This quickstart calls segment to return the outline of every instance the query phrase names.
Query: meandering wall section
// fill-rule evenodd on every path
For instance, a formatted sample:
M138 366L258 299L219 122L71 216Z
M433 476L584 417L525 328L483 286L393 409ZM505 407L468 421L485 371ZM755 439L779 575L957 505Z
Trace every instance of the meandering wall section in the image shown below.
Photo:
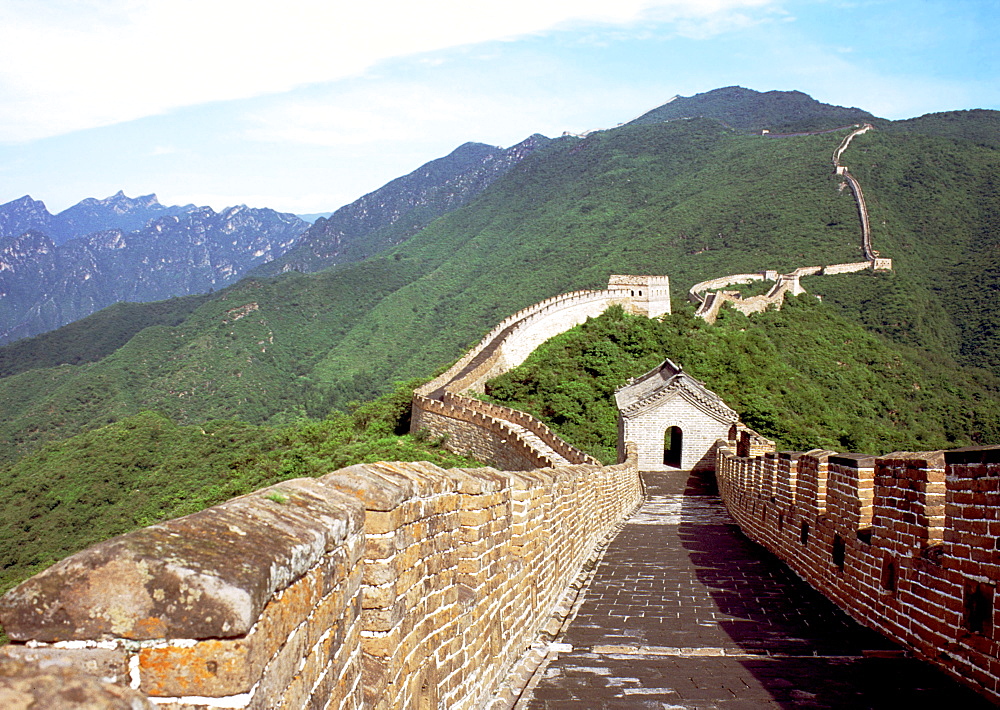
M801 267L788 274L781 274L773 270L750 274L739 274L707 280L694 285L689 291L689 300L697 305L696 315L711 323L715 322L721 308L727 303L737 310L747 315L764 311L771 307L780 308L786 293L797 295L805 292L799 280L802 276L850 273L866 270L879 271L892 269L892 259L883 258L872 248L870 222L863 193L858 182L840 162L842 156L854 138L873 129L871 124L856 126L839 144L833 155L833 163L836 174L844 178L855 199L861 224L862 250L866 261L822 266ZM774 281L774 286L765 294L745 298L737 291L724 291L727 286L752 283L761 280Z
M878 457L821 450L806 452L772 452L757 456L739 456L728 442L718 442L716 479L725 505L747 535L776 554L807 581L859 621L895 639L960 680L976 687L1000 704L1000 622L996 592L1000 564L1000 446L915 453L901 452Z
M847 136L843 140L833 154L833 163L836 173L845 179L855 199L862 228L862 248L865 258L870 261L876 260L880 255L872 247L869 217L863 193L860 184L850 173L847 167L842 165L840 161L843 154L855 137L863 134L874 128L870 123L858 127Z
M670 313L669 279L665 276L612 275L607 290L577 291L547 299L510 316L492 330L471 350L446 372L414 392L411 431L444 438L445 446L455 452L469 455L505 468L517 470L571 463L598 463L595 459L562 441L541 422L527 414L465 396L466 392L483 392L487 381L521 364L537 347L550 338L602 313L613 305L620 305L628 311L652 317Z

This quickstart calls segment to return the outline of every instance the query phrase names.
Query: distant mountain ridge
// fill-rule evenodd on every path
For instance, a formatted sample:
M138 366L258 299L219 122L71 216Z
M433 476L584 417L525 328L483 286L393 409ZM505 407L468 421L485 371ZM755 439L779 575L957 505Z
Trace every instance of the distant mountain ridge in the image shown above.
M268 276L289 271L314 272L333 265L356 262L406 240L437 218L468 203L527 156L551 141L547 137L536 134L506 149L473 142L465 143L443 158L432 161L339 209L328 218L320 218L306 231L293 249L283 256L256 269L253 275Z
M130 231L141 229L151 220L159 217L183 214L195 209L194 205L178 206L163 206L154 194L130 198L120 191L105 199L87 198L69 208L54 215L49 212L44 203L27 195L0 206L0 244L13 237L18 237L30 230L36 230L45 234L56 244L61 244L71 239L107 229Z
M356 262L406 240L435 219L468 203L533 151L550 142L545 136L535 135L507 149L469 142L442 158L430 162L310 225L295 215L238 206L216 213L207 207L161 205L154 194L129 199L122 191L104 199L89 198L53 216L41 201L26 196L0 206L0 344L53 330L119 301L144 302L208 292L248 275L273 276L289 271L314 272L333 265Z
M644 114L626 125L640 125L687 118L713 118L737 130L822 130L875 119L874 115L866 111L822 103L800 91L775 91L761 92L737 86L731 86L687 97L676 97L665 104Z
M84 230L117 216L119 224L128 225L143 219L145 226L133 231L123 227L103 229L59 243L37 227L15 236L0 237L0 342L8 342L60 327L119 301L144 302L206 292L239 280L248 270L287 251L308 224L293 215L237 205L217 213L209 207L186 207L177 214L164 214L154 196L132 200L119 193L108 200L87 200L65 211L63 224ZM43 203L23 198L18 207L34 207ZM153 212L162 216L145 220Z

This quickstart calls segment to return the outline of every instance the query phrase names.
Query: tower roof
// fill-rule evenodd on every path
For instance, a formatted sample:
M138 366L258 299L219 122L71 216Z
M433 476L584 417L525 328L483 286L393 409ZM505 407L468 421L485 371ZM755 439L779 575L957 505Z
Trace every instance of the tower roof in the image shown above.
M625 418L630 418L664 403L677 396L681 396L718 421L733 422L738 421L738 415L720 397L710 390L700 381L686 373L668 358L662 364L615 392L615 398L618 409Z

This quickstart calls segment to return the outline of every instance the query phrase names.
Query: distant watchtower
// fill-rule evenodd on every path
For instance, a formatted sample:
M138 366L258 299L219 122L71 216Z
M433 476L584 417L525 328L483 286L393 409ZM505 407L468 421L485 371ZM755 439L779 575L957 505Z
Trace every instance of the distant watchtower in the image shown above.
M617 391L615 397L619 413L618 457L623 458L626 442L634 442L638 451L639 470L650 471L708 469L714 468L714 445L717 440L730 438L733 427L739 424L737 414L704 385L667 359L659 366Z
M652 318L671 313L669 283L669 278L665 276L633 275L610 275L607 290L620 292L628 296L631 307L636 313Z

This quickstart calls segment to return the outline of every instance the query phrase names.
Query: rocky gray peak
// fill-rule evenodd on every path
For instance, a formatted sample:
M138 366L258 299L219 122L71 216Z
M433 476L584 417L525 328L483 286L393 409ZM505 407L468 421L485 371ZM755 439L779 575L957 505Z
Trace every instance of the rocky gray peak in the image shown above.
M119 214L124 214L141 209L166 209L159 202L155 194L131 198L127 197L121 189L114 195L104 199L88 198L81 201L76 207L99 208L107 208Z
M0 240L0 254L5 257L26 258L39 254L48 254L55 250L55 244L46 234L38 230L31 229L13 237ZM0 266L0 272L4 268Z
M105 199L87 198L53 217L52 236L56 243L62 243L70 239L109 229L118 229L129 232L144 228L151 220L165 216L184 214L194 208L190 205L168 207L160 204L155 194L151 194L134 198L127 197L122 190Z
M217 213L210 207L188 208L174 215L160 211L140 228L107 227L59 242L36 229L14 237L0 238L0 292L5 296L0 303L0 343L52 330L119 301L142 302L200 293L228 285L251 269L285 253L309 224L293 215L240 205ZM137 202L120 194L109 199L84 201L75 207L74 215L110 214L116 206L130 208ZM155 196L148 196L137 201L155 202ZM149 215L141 208L132 215Z
M35 229L48 233L52 226L53 218L42 201L35 200L28 195L17 199L0 206L0 242L6 237L15 237L31 229Z
M432 161L339 209L327 218L320 217L302 236L296 246L285 255L256 270L258 275L272 275L292 270L307 272L317 271L332 265L358 261L408 239L436 218L465 205L533 151L550 140L538 133L512 147L505 148L472 142L464 143L446 156Z

